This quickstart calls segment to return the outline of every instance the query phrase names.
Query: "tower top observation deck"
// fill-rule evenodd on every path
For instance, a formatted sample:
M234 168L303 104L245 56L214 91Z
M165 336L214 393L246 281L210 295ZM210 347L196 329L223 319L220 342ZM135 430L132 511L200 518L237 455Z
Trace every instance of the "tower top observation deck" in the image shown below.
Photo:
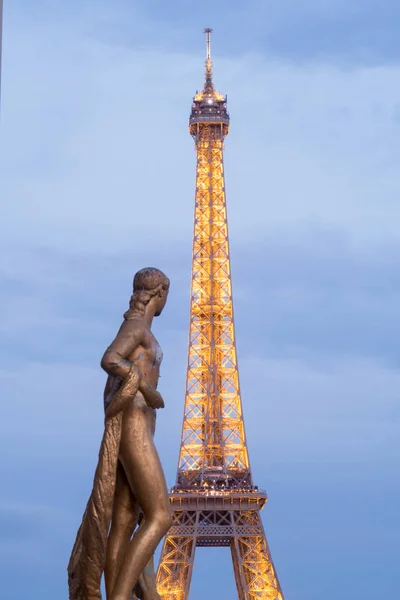
M205 82L203 90L197 92L193 99L192 109L189 122L191 135L195 137L197 132L197 125L208 124L224 125L225 135L227 134L229 125L229 115L227 111L227 97L221 94L215 89L212 76L211 41L211 37L212 29L208 28L203 31L206 35L206 41Z

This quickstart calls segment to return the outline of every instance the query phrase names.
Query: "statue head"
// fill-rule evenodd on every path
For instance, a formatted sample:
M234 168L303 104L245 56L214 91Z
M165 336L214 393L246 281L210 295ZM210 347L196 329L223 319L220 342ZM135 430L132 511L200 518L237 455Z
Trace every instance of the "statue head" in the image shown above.
M147 306L152 302L155 310L154 315L159 316L165 306L168 294L170 282L166 275L158 269L151 267L147 267L137 272L134 277L133 284L133 294L130 301L130 309L124 314L125 319L129 319L134 313L144 314Z

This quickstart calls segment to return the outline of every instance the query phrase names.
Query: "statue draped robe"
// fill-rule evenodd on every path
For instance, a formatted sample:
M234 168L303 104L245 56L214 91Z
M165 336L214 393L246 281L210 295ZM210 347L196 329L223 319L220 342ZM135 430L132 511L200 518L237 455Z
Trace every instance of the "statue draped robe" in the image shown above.
M93 487L71 555L68 567L69 600L101 600L101 578L104 571L107 546L107 538L111 522L112 516L123 414L123 409L135 396L139 387L139 376L136 368L132 367L127 377L111 399L110 405L121 410L114 416L106 420L104 432L100 448L98 462L94 478Z

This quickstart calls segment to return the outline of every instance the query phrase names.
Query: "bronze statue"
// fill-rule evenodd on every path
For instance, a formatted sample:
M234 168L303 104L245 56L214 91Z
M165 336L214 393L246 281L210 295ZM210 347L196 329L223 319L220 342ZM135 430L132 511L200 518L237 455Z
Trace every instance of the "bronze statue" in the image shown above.
M146 268L135 274L130 305L117 336L103 356L101 366L109 374L104 392L105 426L93 487L71 556L68 568L69 600L101 600L100 582L104 571L107 600L128 600L135 597L145 600L159 600L155 583L153 556L155 549L171 525L171 512L167 488L163 471L153 440L157 409L165 407L163 398L156 389L162 357L161 349L151 331L152 317L160 315L166 303L170 280L156 268Z

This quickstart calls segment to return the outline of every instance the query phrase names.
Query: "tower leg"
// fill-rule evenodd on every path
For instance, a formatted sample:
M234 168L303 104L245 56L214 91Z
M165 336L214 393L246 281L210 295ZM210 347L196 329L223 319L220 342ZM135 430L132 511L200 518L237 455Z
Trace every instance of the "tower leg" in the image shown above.
M236 519L237 533L231 545L233 563L239 600L284 600L276 574L267 543L259 512L240 513ZM240 530L247 528L246 535L241 535ZM238 522L244 524L239 526Z
M157 576L157 590L163 600L187 600L189 596L189 592L196 545L196 540L194 536L183 536L167 535L164 541Z

